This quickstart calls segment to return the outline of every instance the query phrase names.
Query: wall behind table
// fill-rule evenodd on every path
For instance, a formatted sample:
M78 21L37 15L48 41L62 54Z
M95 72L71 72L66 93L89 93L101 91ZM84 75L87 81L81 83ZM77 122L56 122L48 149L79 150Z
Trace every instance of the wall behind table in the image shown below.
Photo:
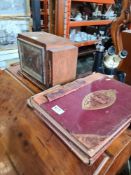
M28 0L2 0L2 3L0 3L0 16L30 16L30 1Z
M18 60L17 41L17 37L18 33L20 33L30 31L32 30L32 22L30 10L30 0L2 0L2 3L0 3L0 52L0 63L1 63L0 67L1 69L1 65L6 64L3 62L9 60L13 59L13 54L15 54L15 59L17 56L17 60ZM12 51L13 49L13 53L12 55Z

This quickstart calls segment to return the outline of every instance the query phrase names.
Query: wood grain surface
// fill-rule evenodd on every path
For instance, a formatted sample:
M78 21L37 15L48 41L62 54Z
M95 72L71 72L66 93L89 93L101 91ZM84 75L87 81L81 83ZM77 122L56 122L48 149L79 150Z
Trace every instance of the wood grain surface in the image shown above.
M93 175L101 161L102 157L91 167L84 164L80 161L46 125L40 121L35 113L31 109L26 106L26 100L32 95L30 91L18 81L5 72L0 73L0 175L55 175ZM120 153L125 145L125 136L118 138L112 145L111 149L113 150L115 144ZM126 144L127 152L123 157L129 157L130 145L130 136L128 139L128 144ZM117 172L120 167L116 166L113 173ZM121 159L123 165L125 160ZM113 152L112 158L115 154ZM104 173L100 174L103 175Z
M131 58L130 60L131 56L131 48L130 44L131 36L131 30L124 30L126 31L122 32L122 35L123 47L128 53L127 57L123 60L121 62L119 66L119 70L125 72L126 74L126 84L127 82L130 86L131 84Z

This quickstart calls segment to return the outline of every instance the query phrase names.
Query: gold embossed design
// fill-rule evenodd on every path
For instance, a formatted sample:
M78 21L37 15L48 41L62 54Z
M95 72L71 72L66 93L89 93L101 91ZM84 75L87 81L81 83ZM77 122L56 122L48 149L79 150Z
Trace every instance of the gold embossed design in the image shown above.
M94 110L106 108L112 105L116 100L116 90L112 89L108 90L101 90L93 92L85 96L82 102L82 109L85 110Z

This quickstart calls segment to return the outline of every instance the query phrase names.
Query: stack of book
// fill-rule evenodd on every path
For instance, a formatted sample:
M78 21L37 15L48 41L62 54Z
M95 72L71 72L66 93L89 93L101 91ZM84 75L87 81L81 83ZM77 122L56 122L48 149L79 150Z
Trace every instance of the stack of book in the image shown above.
M28 100L28 104L34 108L40 114L38 115L64 142L84 163L89 164L93 164L100 155L102 155L109 145L130 125L131 119L131 87L125 84L113 79L111 79L104 75L96 73L85 78L76 80L70 83L63 86L57 86L47 90L43 92L33 96Z

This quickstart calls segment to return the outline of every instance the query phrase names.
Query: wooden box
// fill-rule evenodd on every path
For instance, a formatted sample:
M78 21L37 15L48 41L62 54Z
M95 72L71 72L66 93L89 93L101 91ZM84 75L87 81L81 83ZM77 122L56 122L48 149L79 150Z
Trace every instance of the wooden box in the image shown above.
M77 59L78 53L78 49L70 43L70 41L61 37L55 36L55 35L43 32L27 32L29 33L19 34L18 37L18 43L19 53L20 59L21 69L24 75L26 74L27 78L31 79L33 82L34 80L37 85L40 83L42 85L47 87L65 83L74 80L76 76Z

